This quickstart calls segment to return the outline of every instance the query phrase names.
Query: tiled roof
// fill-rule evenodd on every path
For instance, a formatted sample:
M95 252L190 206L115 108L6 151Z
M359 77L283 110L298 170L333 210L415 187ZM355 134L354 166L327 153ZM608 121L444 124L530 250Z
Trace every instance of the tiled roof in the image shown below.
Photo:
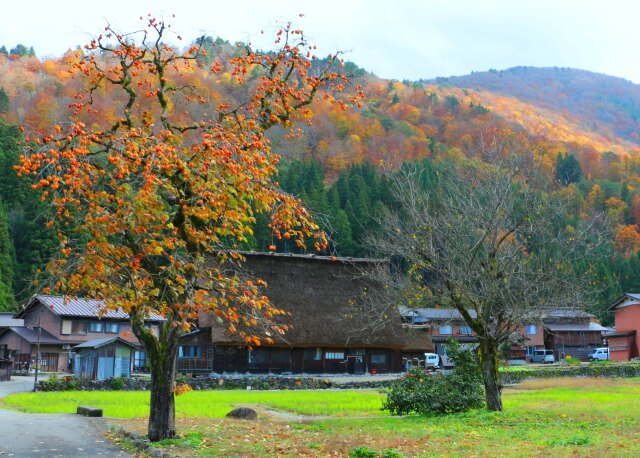
M6 313L2 312L1 314L0 312L0 328L7 327L12 327L23 326L25 321L21 319L17 319L13 318L14 313Z
M102 318L120 319L128 319L129 315L120 309L117 310L109 309L104 310L102 302L93 299L75 298L66 298L62 296L36 295L29 304L30 305L36 300L47 306L54 314L62 316L69 316L97 318L103 309ZM165 321L158 313L150 312L147 319L157 321Z
M559 308L557 309L550 310L543 312L542 317L543 320L547 319L560 318L594 318L595 316L581 309L577 308Z
M99 348L110 344L115 342L119 342L132 347L137 347L134 343L129 342L118 337L111 337L109 338L94 339L80 344L75 346L74 349L91 348Z
M554 332L560 332L564 331L569 332L603 332L608 331L608 329L596 323L591 322L587 324L554 324L552 323L544 325L549 331Z
M11 327L8 329L18 334L22 338L28 342L35 345L38 341L38 333L37 328L17 327ZM45 330L41 328L40 339L40 345L52 344L54 345L66 343L68 342L63 342L58 339Z
M462 317L459 311L455 309L441 308L422 308L420 309L414 309L415 316L419 318L423 318L427 320L462 320ZM472 318L476 318L478 316L474 310L467 310Z
M614 303L609 306L607 310L611 311L614 310L627 299L629 298L636 301L640 301L640 293L625 293L621 298L617 299Z
M478 338L475 336L464 336L456 335L458 336L446 335L439 336L432 336L431 338L433 342L447 342L451 339L455 340L460 343L473 343L478 342Z

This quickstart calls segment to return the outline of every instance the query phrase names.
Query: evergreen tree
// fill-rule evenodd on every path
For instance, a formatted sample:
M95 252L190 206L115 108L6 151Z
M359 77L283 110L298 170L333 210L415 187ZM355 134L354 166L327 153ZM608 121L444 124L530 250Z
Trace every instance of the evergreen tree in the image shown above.
M46 225L51 218L52 208L45 206L32 189L30 180L26 177L18 177L12 167L18 162L20 152L16 143L23 138L17 126L9 125L0 120L0 200L4 203L10 236L15 254L15 266L12 266L13 276L13 293L18 300L26 299L33 293L33 282L35 273L38 269L42 269L53 253L58 243L55 237L55 231Z
M12 48L9 52L9 54L13 54L17 55L21 57L30 57L35 56L35 52L33 47L31 47L27 48L27 47L21 44L17 44L16 47Z
M345 211L341 209L338 209L332 219L332 230L331 239L334 245L334 247L337 253L342 256L352 256L356 255L352 234L350 222Z
M8 112L10 107L10 101L8 96L5 90L1 87L0 88L0 114Z
M9 230L9 226L4 206L0 205L0 311L15 310L15 300L13 288L15 256L13 243L10 236Z
M573 155L568 153L559 153L556 159L556 163L555 176L556 180L564 186L566 186L570 184L581 180L583 176L581 165Z

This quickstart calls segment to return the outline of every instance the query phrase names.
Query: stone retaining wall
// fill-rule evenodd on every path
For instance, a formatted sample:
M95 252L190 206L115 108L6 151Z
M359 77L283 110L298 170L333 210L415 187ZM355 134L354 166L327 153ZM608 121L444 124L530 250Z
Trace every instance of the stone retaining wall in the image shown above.
M177 378L176 383L188 383L195 390L233 389L256 390L286 390L331 389L376 389L389 386L392 381L388 380L354 380L342 383L338 383L330 378L294 377L247 375L249 376L202 376L190 378ZM64 391L71 390L92 391L125 390L129 391L138 390L148 390L150 386L150 380L146 378L117 378L98 381L82 379L61 378L57 379L40 381L38 385L38 391Z

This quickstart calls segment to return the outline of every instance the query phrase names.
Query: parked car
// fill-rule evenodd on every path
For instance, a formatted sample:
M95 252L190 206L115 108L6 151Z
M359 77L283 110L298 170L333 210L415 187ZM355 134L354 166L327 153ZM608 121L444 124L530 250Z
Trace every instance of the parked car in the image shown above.
M439 369L440 367L440 357L438 354L432 353L425 353L425 368L430 368Z
M555 363L555 358L553 350L542 349L540 350L535 350L535 352L530 358L531 363Z
M592 361L601 360L609 360L609 348L607 347L603 347L601 348L597 348L589 355L589 359Z

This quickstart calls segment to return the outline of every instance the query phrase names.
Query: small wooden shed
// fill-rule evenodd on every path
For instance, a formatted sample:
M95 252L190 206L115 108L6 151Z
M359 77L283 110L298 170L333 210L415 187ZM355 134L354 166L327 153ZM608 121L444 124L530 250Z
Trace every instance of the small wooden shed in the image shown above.
M119 337L96 339L81 344L74 347L75 357L74 372L74 376L91 380L101 380L114 377L130 377L131 373L131 367L132 353L136 345Z

